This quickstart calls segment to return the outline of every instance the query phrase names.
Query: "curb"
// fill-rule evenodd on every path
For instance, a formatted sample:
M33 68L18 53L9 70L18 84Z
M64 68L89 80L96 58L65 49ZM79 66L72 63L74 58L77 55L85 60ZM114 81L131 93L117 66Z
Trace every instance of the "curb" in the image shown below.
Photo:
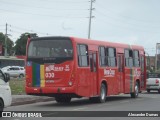
M29 104L40 102L45 102L52 101L56 100L52 97L53 98L48 97L50 98L46 97L48 98L41 98L37 97L39 98L28 100L24 100L24 98L20 98L17 100L11 103L11 106L16 106L20 105Z

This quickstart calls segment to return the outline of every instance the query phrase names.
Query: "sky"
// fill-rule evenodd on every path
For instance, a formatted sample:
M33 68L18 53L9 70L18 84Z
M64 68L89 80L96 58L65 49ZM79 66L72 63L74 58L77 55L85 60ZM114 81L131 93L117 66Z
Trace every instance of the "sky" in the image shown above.
M88 38L89 14L90 4L90 0L0 0L0 32L5 33L5 28L6 22L8 25L8 30L9 38L15 42L19 38L22 33L28 32L37 33L39 37L44 36L73 36L83 38ZM92 12L93 16L91 24L91 39L106 41L123 43L140 45L144 47L147 54L152 55L156 55L156 43L160 43L160 0L96 0L93 4L93 8L96 8Z

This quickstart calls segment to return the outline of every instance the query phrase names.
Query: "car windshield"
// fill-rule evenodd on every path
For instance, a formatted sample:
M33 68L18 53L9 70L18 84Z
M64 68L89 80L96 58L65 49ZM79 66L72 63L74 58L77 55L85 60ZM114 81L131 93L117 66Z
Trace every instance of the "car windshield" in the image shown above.
M158 73L149 73L148 76L148 78L160 78L160 74Z
M9 69L11 67L6 66L8 67L4 67L0 70L3 70L1 71Z
M1 70L0 71L0 79L4 80L4 77Z

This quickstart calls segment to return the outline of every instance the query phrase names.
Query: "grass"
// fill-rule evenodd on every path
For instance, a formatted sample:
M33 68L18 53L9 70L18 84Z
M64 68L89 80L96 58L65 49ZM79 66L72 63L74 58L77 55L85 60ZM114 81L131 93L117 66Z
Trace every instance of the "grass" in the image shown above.
M12 95L20 95L25 94L25 79L11 78L9 82L10 87L11 89Z

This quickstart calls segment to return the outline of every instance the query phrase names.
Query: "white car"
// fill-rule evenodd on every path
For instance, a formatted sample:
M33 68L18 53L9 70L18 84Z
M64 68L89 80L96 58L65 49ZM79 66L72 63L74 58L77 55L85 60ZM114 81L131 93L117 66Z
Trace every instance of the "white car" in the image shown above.
M148 77L146 84L146 89L149 94L150 90L155 90L159 92L160 94L160 73L150 73L149 72Z
M7 66L1 69L4 74L7 74L11 77L16 77L23 78L25 75L25 71L24 67L16 66Z
M12 99L11 95L11 91L8 81L9 81L9 77L6 73L6 75L3 74L1 70L0 71L0 111L3 111L4 107L10 106L11 104Z

